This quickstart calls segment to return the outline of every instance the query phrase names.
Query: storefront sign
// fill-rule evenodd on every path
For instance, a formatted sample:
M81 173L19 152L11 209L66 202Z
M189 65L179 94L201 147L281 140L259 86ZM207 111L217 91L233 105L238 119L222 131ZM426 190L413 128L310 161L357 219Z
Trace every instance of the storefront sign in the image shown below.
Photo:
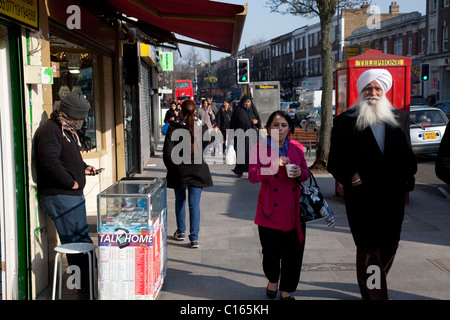
M277 89L278 87L278 85L257 85L256 84L255 89Z
M161 52L160 57L160 63L163 71L173 71L174 69L173 58L174 60L173 53L174 52Z
M39 29L39 10L38 12L39 5L38 0L0 0L0 16L4 16L17 22L27 27L35 29Z
M358 55L360 54L360 49L359 45L349 45L345 47L346 51L346 55L347 59Z
M355 62L355 66L363 66L361 67L368 66L400 66L404 65L404 60L402 59L384 59L382 60L356 60Z

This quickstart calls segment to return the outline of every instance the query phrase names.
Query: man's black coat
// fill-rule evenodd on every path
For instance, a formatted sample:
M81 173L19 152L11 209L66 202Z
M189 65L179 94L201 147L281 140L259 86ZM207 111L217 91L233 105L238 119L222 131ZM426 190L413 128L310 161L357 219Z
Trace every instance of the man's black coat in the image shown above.
M417 170L417 162L411 147L409 132L410 122L409 113L396 108L394 112L399 124L398 128L385 124L385 142L384 153L381 152L370 127L358 132L356 126L357 113L355 108L351 108L334 119L332 131L330 151L328 161L328 170L343 186L346 210L351 231L356 245L360 247L371 248L379 248L394 244L399 241L404 213L406 191L412 191L414 184L414 175ZM351 179L355 172L358 172L363 182L361 186L352 186Z

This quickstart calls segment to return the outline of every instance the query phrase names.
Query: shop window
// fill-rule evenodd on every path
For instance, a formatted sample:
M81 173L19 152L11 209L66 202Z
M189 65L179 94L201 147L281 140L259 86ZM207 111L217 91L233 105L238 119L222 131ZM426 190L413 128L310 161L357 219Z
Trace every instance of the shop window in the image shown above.
M97 125L96 108L94 90L94 55L90 53L63 51L53 52L51 58L53 62L59 64L59 77L54 77L54 81L52 89L54 109L58 108L61 99L67 94L71 92L81 91L90 104L91 108L89 112L88 117L82 124L81 129L77 130L81 145L81 152L85 153L98 151Z

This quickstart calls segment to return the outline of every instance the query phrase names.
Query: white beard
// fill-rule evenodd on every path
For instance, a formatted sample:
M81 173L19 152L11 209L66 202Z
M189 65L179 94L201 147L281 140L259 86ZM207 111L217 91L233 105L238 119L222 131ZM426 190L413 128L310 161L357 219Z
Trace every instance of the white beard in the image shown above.
M366 97L360 96L356 104L357 111L357 115L356 128L361 131L375 123L379 122L388 124L394 127L400 126L399 125L393 112L394 108L384 94L381 98L375 97Z

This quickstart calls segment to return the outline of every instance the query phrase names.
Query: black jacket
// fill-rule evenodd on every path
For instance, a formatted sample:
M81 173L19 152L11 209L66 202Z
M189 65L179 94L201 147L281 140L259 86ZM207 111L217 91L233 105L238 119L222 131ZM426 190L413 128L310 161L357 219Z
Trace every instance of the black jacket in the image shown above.
M230 123L232 115L232 110L231 112L230 107L227 111L223 106L219 108L219 110L216 115L216 124L219 128L221 131L225 131L225 130L230 128Z
M77 142L76 137L66 130L65 135L69 138L70 142L63 136L62 132L61 125L52 119L48 119L36 132L34 146L34 152L36 168L38 193L42 194L55 195L61 194L78 196L83 194L83 189L86 183L85 170L87 166L81 156L80 149ZM75 190L71 189L76 181L80 187Z
M200 187L200 188L212 186L213 183L209 168L203 158L203 150L210 142L210 138L207 132L207 125L199 120L195 120L195 126L202 126L199 130L204 138L198 150L200 161L195 161L193 153L189 159L182 158L184 154L182 146L185 147L190 148L190 143L183 143L183 138L175 139L177 141L172 141L172 137L176 129L187 130L184 124L179 122L171 122L165 137L163 152L163 160L167 170L167 188L181 189L189 186ZM184 160L180 163L173 157L181 158Z
M394 112L400 127L385 126L385 140L384 153L381 152L370 127L358 132L355 128L357 118L356 109L352 108L334 118L331 136L331 142L327 168L334 178L342 184L344 189L344 197L348 221L355 243L358 247L375 248L392 245L398 242L400 238L401 227L404 215L405 193L414 187L414 175L417 170L417 162L411 147L409 132L410 121L408 112L394 108ZM362 185L352 186L351 178L357 171L361 177Z
M233 111L230 124L230 128L235 130L238 129L242 129L245 131L250 128L257 129L261 129L261 121L258 113L256 108L252 102L250 107L248 108L242 105L240 105L235 109ZM258 122L255 126L250 119L257 119Z
M439 148L438 154L436 159L435 170L437 177L446 183L450 185L450 121L447 125L446 129Z

